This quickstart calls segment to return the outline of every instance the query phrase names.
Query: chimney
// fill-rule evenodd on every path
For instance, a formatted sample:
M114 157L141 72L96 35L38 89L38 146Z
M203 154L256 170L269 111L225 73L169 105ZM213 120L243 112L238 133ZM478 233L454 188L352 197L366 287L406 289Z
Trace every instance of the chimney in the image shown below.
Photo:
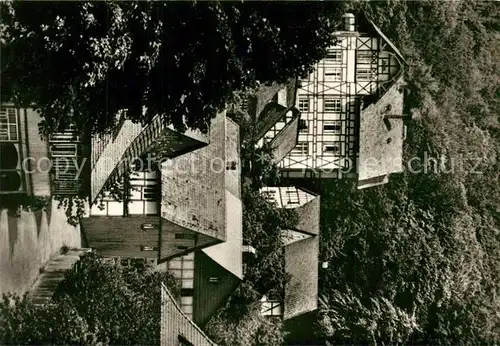
M350 32L354 32L355 30L355 18L354 14L350 13L347 13L342 16L344 21L344 30Z

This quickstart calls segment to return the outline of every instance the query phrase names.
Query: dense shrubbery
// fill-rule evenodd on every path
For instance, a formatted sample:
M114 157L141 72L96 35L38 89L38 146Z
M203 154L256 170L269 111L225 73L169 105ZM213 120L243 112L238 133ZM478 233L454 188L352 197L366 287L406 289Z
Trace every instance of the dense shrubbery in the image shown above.
M84 344L88 345L101 344L158 344L160 327L160 283L164 282L174 293L178 295L178 288L174 278L167 273L151 272L143 268L127 268L105 262L93 253L84 257L68 272L54 294L51 305L35 306L28 297L6 296L0 306L0 344Z
M233 294L225 306L216 313L211 319L205 328L207 332L218 345L237 346L257 345L270 346L281 345L283 342L283 337L282 322L280 318L270 318L260 314L260 294L254 290L250 282L246 281L241 284Z

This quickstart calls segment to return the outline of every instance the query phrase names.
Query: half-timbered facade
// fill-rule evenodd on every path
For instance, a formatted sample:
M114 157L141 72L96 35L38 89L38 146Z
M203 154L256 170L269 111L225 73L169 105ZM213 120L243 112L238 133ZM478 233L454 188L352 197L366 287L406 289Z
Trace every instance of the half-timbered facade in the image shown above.
M262 136L261 145L264 141L273 144L282 129L296 119L295 136L289 136L287 148L292 147L285 156L279 149L279 166L283 176L293 178L321 177L326 178L358 177L359 170L365 169L359 161L360 151L365 149L371 151L387 151L385 147L391 147L392 154L402 157L402 141L386 139L397 134L402 139L403 131L400 125L396 126L398 133L381 130L387 141L382 146L363 148L359 145L363 125L373 126L362 121L363 110L372 103L377 103L381 97L396 86L398 92L391 101L392 105L390 115L402 115L403 84L401 81L405 62L401 54L373 22L362 18L358 26L354 21L354 15L348 14L344 16L345 22L345 29L335 33L335 43L329 48L326 57L314 66L314 71L306 78L298 82L294 108L300 116L290 111ZM387 114L381 113L376 117L372 117L372 122L383 123ZM399 171L400 167L386 167L386 174ZM372 152L363 152L363 156L370 156ZM295 140L294 146L289 145Z

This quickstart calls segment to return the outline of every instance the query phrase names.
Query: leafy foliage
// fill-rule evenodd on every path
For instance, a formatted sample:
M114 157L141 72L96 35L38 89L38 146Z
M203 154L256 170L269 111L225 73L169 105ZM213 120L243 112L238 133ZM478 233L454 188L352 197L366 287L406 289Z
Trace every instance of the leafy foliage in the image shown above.
M54 294L51 305L35 306L27 297L5 296L0 308L0 343L5 344L84 344L88 345L103 344L157 344L159 340L160 318L160 283L164 282L175 294L179 293L175 279L167 273L151 272L143 268L128 268L106 262L95 254L87 254L68 272Z
M251 288L251 284L243 282L237 289L224 307L217 312L209 321L205 329L214 342L220 345L239 345L243 346L250 345L267 345L271 346L283 344L283 340L282 321L278 318L270 318L260 314L260 303L258 300L259 294ZM239 314L235 315L236 310Z
M8 209L9 213L15 216L19 216L21 211L30 211L45 210L50 202L50 197L46 196L32 196L24 194L12 194L7 197L0 198L0 209Z
M181 130L187 127L207 130L210 119L232 99L235 91L254 87L259 83L281 81L307 73L314 62L320 59L331 40L334 21L339 6L335 3L310 3L194 2L175 3L151 1L136 2L22 3L12 2L2 5L2 99L32 106L41 112L43 133L49 133L72 122L91 133L100 133L112 130L118 110L127 110L127 116L134 121L147 123L158 114Z
M280 318L270 318L260 314L260 299L263 295L283 297L284 290L289 280L289 275L285 270L283 242L281 234L281 230L293 228L298 223L298 216L293 209L278 208L276 204L268 201L262 196L259 189L267 183L274 182L273 178L278 171L276 167L271 164L271 160L263 160L257 164L253 164L254 155L259 152L251 140L251 131L244 131L243 144L241 150L242 158L248 162L252 162L252 166L243 171L243 176L250 182L242 188L243 216L243 242L254 247L257 251L254 257L249 259L245 262L244 279L224 306L210 320L205 328L207 332L215 342L221 345L278 345L283 343L284 338L282 322ZM269 148L264 148L262 152L270 153ZM243 128L248 129L248 124Z
M87 198L78 196L54 196L54 199L58 201L58 208L63 208L65 212L66 218L67 216L67 221L70 225L75 226L79 225L80 218L84 216L86 211L86 206Z
M341 334L342 338L356 344L368 341L372 341L374 344L381 343L390 345L395 344L400 344L408 341L410 335L418 329L415 316L408 313L402 309L396 306L386 298L381 297L370 298L369 306L365 306L358 297L348 290L345 294L338 291L333 291L326 306L320 309L320 316L318 320L319 326L318 330L323 333L328 337Z

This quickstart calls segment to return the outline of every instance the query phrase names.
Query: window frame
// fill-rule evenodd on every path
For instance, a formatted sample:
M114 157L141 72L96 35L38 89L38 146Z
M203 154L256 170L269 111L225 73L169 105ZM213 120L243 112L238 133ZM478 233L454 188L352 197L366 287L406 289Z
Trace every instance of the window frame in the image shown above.
M324 70L324 81L341 81L342 79L342 69L338 67L325 67Z
M329 48L327 51L327 53L325 59L327 63L340 64L342 63L343 58L342 49L338 48Z
M296 156L308 156L309 154L309 142L305 141L299 141L294 148L293 147L289 155ZM299 146L300 148L300 152L298 152L299 150Z
M340 120L333 120L329 121L324 121L323 124L323 134L341 134L342 132L342 121ZM328 129L326 128L330 126L333 128L329 129Z
M298 100L298 108L300 112L309 112L310 110L310 100L308 97L299 95ZM304 101L304 105L303 103Z
M323 152L322 150L323 156L340 156L341 151L341 147L339 143L335 142L324 142L323 145ZM331 148L329 147L337 148L337 150L333 151L326 148Z
M342 99L338 98L324 98L323 103L323 111L326 113L341 113L343 108L342 103ZM330 105L327 104L331 103L330 104Z
M19 142L19 120L18 111L15 107L9 106L0 106L0 141ZM15 132L15 139L11 132L11 128L15 129L14 134ZM10 120L12 115L15 123ZM5 131L2 131L2 128L5 128ZM10 110L13 114L9 114Z

